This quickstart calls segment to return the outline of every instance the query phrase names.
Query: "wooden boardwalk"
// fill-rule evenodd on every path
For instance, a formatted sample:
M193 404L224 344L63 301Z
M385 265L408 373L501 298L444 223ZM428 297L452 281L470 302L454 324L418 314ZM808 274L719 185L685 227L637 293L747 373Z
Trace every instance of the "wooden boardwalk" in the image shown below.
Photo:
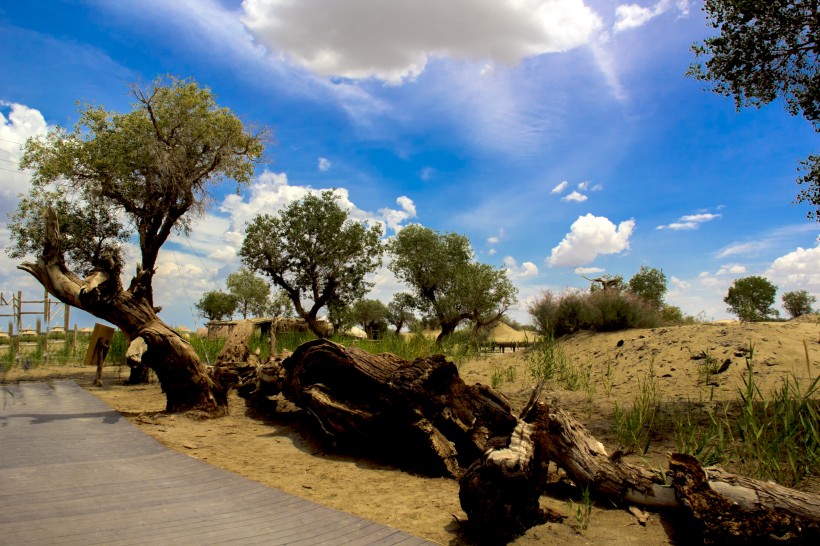
M40 544L140 544L182 545L207 544L298 544L413 545L430 544L418 537L286 494L165 448L74 382L60 381L49 383L24 383L0 387L0 545Z

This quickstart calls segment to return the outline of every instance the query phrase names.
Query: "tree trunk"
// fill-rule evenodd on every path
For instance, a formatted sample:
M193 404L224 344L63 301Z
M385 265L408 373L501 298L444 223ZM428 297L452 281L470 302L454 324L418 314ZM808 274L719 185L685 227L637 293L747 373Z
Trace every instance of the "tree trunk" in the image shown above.
M511 538L526 529L528 521L538 523L538 498L544 490L541 470L551 461L565 470L572 481L619 505L638 504L644 506L682 509L690 515L706 543L735 544L817 543L820 538L820 496L800 492L778 485L732 475L716 468L703 469L695 458L678 454L671 455L666 479L659 473L623 461L617 452L610 455L583 425L554 405L539 403L518 424L515 432L504 446L488 452L470 468L460 483L460 500L474 530L482 536L499 535Z
M142 281L152 276L139 269L128 290L123 290L119 280L119 271L111 264L106 268L98 268L87 279L81 279L67 268L60 247L60 237L55 213L50 209L46 214L46 229L47 237L43 252L36 262L23 263L18 268L31 274L54 296L64 303L84 310L119 327L130 338L143 337L148 347L144 356L158 377L167 398L166 410L173 412L196 410L213 415L225 414L228 393L211 379L191 345L169 327L159 318L149 300L141 294L147 293Z
M490 438L509 435L517 422L507 401L488 387L481 385L468 386L462 381L454 364L439 355L409 362L390 354L375 355L356 348L346 348L327 340L321 339L305 343L280 363L252 369L238 370L236 384L249 385L254 381L260 386L256 390L240 389L249 398L263 388L266 396L282 392L286 398L306 411L314 421L321 437L334 444L379 454L431 475L461 476L466 468L484 451ZM220 369L220 376L233 373Z

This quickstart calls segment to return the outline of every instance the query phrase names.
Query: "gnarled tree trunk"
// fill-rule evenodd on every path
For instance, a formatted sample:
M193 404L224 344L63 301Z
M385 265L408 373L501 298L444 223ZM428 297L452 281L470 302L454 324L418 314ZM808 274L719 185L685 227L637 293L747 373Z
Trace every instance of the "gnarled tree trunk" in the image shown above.
M124 290L119 279L119 271L113 263L100 265L88 278L81 279L67 268L59 243L60 237L56 215L51 209L45 214L47 241L38 261L22 263L18 268L31 274L54 296L64 303L84 310L119 327L131 339L142 337L149 348L143 356L157 375L167 398L166 410L174 412L195 410L213 414L223 414L227 404L226 391L211 379L190 344L161 320L147 298L144 284L150 281L150 275L138 270L128 290Z

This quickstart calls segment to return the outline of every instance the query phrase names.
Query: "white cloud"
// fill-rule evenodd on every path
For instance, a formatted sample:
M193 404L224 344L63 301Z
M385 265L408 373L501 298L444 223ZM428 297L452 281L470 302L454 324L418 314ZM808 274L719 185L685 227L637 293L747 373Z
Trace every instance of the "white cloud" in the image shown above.
M585 202L588 198L587 196L576 191L574 191L569 194L563 197L562 200L563 201Z
M331 168L332 164L330 160L326 158L322 157L321 156L318 160L318 169L323 172L327 171Z
M746 273L747 270L745 266L738 264L731 265L726 265L721 267L715 275L737 275Z
M401 196L396 199L396 203L400 206L400 210L386 208L378 209L381 217L387 225L396 232L401 229L401 224L406 221L416 216L416 209L412 200L406 196Z
M721 250L717 255L717 259L722 259L730 256L756 253L767 248L771 245L771 241L765 240L767 241L759 241L747 243L738 243L730 245Z
M484 71L489 63L515 64L526 58L548 53L566 51L589 43L602 27L602 19L582 0L418 0L414 2L386 2L382 0L319 0L292 2L277 0L245 0L242 5L244 13L242 20L258 42L266 46L273 55L282 56L320 75L359 79L372 77L394 83L413 78L422 72L432 57L443 57L480 63Z
M673 287L683 290L691 289L691 284L688 282L678 278L674 276L671 276L670 281Z
M642 26L654 18L668 11L672 6L672 0L661 0L651 7L644 7L638 4L625 4L619 5L616 9L616 20L613 29L616 33ZM689 4L687 0L676 0L675 5L683 17L689 14Z
M510 276L514 278L524 278L537 276L539 271L536 265L531 262L524 262L519 266L515 258L511 256L504 257L504 265Z
M547 262L550 266L576 266L591 263L599 254L615 254L629 249L629 239L635 227L635 221L631 219L620 223L617 227L606 217L598 217L590 214L578 218L571 226L570 231L558 245L553 248Z
M494 248L490 248L487 253L491 256L495 255L497 252L498 251Z
M805 289L811 292L820 292L820 245L813 248L807 249L799 247L794 251L776 259L766 273L767 277L771 279L783 289Z
M487 238L487 243L491 245L496 244L499 242L499 237L495 236L492 236Z
M551 193L555 194L559 194L563 192L568 186L568 181L565 180L556 185L551 191Z
M664 225L660 225L656 227L656 230L661 230L665 229L674 230L696 230L701 224L721 217L721 214L699 213L700 214L687 215L680 217L679 221Z
M691 215L686 215L680 218L681 221L688 222L694 222L701 223L713 220L721 217L721 214L703 213Z
M435 173L435 169L429 166L426 166L420 171L419 176L424 182L428 181L432 179Z
M5 213L16 208L18 194L26 192L29 186L30 176L24 172L19 172L19 161L22 155L21 149L22 145L28 138L45 135L48 131L48 127L42 114L37 110L21 104L4 102L0 101L0 169L0 223L5 223Z
M585 275L601 273L605 271L605 268L595 267L575 267L574 273L581 275Z

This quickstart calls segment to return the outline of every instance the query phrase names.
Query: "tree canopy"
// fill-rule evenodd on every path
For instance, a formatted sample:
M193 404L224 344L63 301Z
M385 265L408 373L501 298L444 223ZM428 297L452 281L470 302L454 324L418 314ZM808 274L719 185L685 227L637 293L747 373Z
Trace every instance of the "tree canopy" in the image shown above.
M784 308L789 314L791 318L795 318L804 315L813 313L812 305L816 302L816 297L810 294L805 290L799 290L797 291L790 291L783 294L781 298L783 303Z
M387 320L389 324L395 328L395 333L399 334L404 325L410 327L416 319L413 310L415 307L415 302L412 295L404 292L395 293L387 307L388 311Z
M122 266L121 244L136 231L140 250L139 272L132 287L153 303L152 280L159 251L174 228L187 233L192 218L205 211L210 198L209 189L227 178L242 184L248 183L263 152L263 135L248 132L239 118L227 108L219 107L212 92L193 81L169 78L156 80L144 89L134 83L130 89L135 101L131 112L119 113L86 103L80 106L80 118L72 132L57 127L42 138L31 139L26 143L20 167L34 169L31 192L22 199L18 211L11 216L10 228L14 236L13 257L39 253L44 245L42 214L44 208L55 205L62 237L60 243L72 266L87 271L106 263Z
M319 310L332 302L349 303L360 299L373 285L364 279L381 264L383 246L380 240L383 231L379 225L369 226L349 218L349 212L341 208L333 191L325 191L318 195L311 194L292 203L275 215L264 214L256 217L248 225L245 239L239 253L244 264L253 270L269 275L273 282L288 294L298 315L303 318L314 333L321 337L325 335L316 320Z
M243 268L238 271L228 275L226 282L229 293L237 300L237 309L245 320L249 315L256 317L264 316L268 312L269 304L270 286L264 278L257 276L252 272L247 269Z
M628 285L629 291L641 298L657 310L662 309L667 288L667 282L666 277L662 270L645 266L641 266L640 270L630 279Z
M818 61L818 50L820 46L820 20L817 0L706 0L703 9L712 27L719 30L719 34L692 46L697 58L706 61L691 64L688 74L702 81L711 83L714 93L734 98L737 109L748 106L760 107L782 97L789 112L794 115L801 114L820 131L820 65ZM799 184L804 185L797 197L797 202L806 202L815 208L807 214L820 222L820 155L813 154L801 164L805 174L798 179Z
M355 302L352 307L352 314L356 323L360 325L367 334L370 339L377 339L382 337L388 326L387 318L389 314L388 308L381 301L373 299L363 299Z
M236 311L238 304L236 297L231 294L216 290L204 293L200 300L195 305L201 315L210 321L226 320L231 318Z
M441 330L440 339L453 332L458 325L466 320L472 320L474 328L490 325L499 319L515 302L517 291L508 278L505 270L497 270L488 265L475 262L469 240L464 236L453 233L441 233L419 225L411 225L402 229L388 245L393 258L389 267L397 277L413 289L415 305L423 312L434 318Z
M206 373L192 347L159 319L153 300L152 282L160 249L174 229L185 233L190 229L192 218L206 210L212 187L229 178L241 185L249 182L264 150L264 133L250 132L232 111L216 104L214 93L191 80L168 78L144 86L132 85L133 106L130 112L120 113L86 103L79 106L79 119L72 132L58 127L43 137L27 140L19 167L33 170L31 189L9 221L14 244L6 250L15 258L34 253L38 260L18 266L31 274L56 298L119 326L130 338L143 337L149 347L146 356L166 392L168 411L199 409L219 414L226 404L225 394ZM119 279L123 266L122 244L136 233L140 255L135 274L126 290Z
M762 321L779 313L773 308L777 287L764 277L758 276L749 276L734 281L723 301L729 305L728 311L736 315L743 322Z

